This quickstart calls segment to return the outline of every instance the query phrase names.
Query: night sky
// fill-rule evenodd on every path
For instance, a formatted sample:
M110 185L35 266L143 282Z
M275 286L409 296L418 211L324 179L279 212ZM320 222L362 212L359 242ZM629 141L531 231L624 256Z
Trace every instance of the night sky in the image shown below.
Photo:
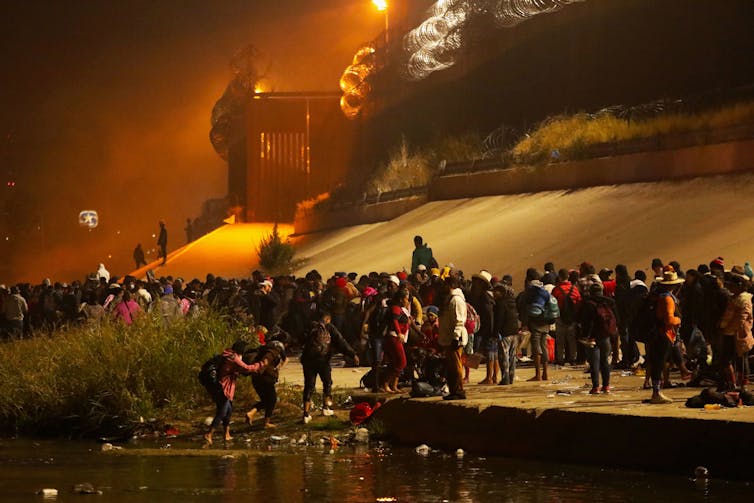
M198 216L202 201L226 194L226 168L208 141L210 111L232 76L229 63L234 52L251 43L261 50L271 64L269 81L274 90L338 90L338 78L360 44L377 36L385 23L368 0L303 1L207 0L19 0L3 2L0 18L2 77L0 88L0 174L4 177L0 202L4 206L11 197L31 213L36 233L22 243L6 242L4 252L13 254L0 264L0 283L21 279L38 281L47 275L64 282L80 278L103 261L118 273L131 265L131 252L137 241L153 248L158 219L165 219L170 233L170 249L185 243L184 219ZM79 210L99 210L101 226L90 233L76 224ZM5 185L10 180L17 182L12 190ZM2 228L7 229L7 213Z

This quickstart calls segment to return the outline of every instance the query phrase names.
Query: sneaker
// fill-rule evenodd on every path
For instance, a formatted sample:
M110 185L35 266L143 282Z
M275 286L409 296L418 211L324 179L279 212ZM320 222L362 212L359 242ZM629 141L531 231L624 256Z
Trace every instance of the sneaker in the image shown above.
M610 386L604 386L601 388L601 392L605 394L609 394L613 391L612 390Z
M673 402L672 398L667 397L660 392L657 392L659 393L653 395L649 402L649 403L654 404L668 404Z
M312 421L312 416L308 414L305 414L302 419L302 423L305 424L307 424Z
M600 390L600 388L596 387L594 388L592 388L589 392L590 395L594 395L599 394Z
M325 408L322 410L322 414L325 416L332 416L334 413L335 412L331 409L329 408Z

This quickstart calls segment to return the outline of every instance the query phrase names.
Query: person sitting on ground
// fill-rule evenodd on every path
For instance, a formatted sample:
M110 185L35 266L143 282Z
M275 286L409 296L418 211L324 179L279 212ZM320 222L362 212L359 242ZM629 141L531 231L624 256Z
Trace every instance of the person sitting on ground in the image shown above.
M302 422L305 424L311 421L311 401L316 385L318 375L323 385L323 404L322 413L326 416L332 416L332 372L330 362L333 354L336 350L352 358L356 365L360 364L358 356L345 340L340 332L331 324L331 316L329 312L324 311L319 314L318 319L312 323L309 331L305 336L301 358L304 376L303 407L303 415Z
M264 423L264 429L277 427L271 421L277 399L276 384L278 380L280 371L287 362L286 348L283 340L274 339L268 342L255 352L254 363L263 363L264 369L261 373L251 374L252 384L260 400L246 413L246 422L251 426L256 413L265 410Z
M224 350L222 354L222 362L217 371L217 378L219 386L211 390L211 396L216 406L216 413L212 422L203 436L208 445L212 445L214 430L222 423L224 430L224 441L232 441L229 426L233 408L232 404L234 397L237 379L240 374L258 373L264 370L264 363L260 362L252 364L247 364L242 360L242 356L246 351L248 344L243 341L236 341L232 347Z

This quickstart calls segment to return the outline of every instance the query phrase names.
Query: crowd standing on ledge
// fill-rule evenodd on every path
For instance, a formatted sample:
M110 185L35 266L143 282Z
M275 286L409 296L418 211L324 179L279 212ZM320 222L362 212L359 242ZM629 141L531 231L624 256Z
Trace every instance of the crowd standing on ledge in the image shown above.
M446 400L464 399L469 367L484 364L487 372L480 385L512 385L516 379L516 363L532 360L536 373L530 380L548 380L548 364L569 365L588 363L593 394L611 393L610 371L646 368L645 388L652 389L651 404L672 402L661 390L672 385L669 374L675 368L689 385L714 386L723 391L747 384L752 346L752 270L749 263L726 270L722 257L684 272L678 262L651 261L651 279L640 269L630 276L625 264L599 270L586 261L574 269L545 264L543 271L528 269L520 292L516 292L510 275L496 276L484 269L468 278L452 264L440 268L431 249L417 235L410 272L356 274L339 272L325 279L314 269L301 278L286 276L271 278L256 270L249 279L227 279L208 274L204 281L169 277L146 281L127 276L120 282L102 266L84 282L23 284L0 288L0 320L3 338L14 339L72 324L101 322L106 316L129 326L141 312L158 312L165 325L206 310L223 310L251 326L269 349L262 358L244 362L244 348L228 348L218 371L222 392L212 393L218 409L213 427L224 424L226 433L237 375L251 372L260 401L246 416L251 423L257 411L265 411L265 426L275 427L270 421L276 401L274 382L290 351L300 351L305 377L303 422L310 421L311 401L318 375L323 383L323 412L330 410L332 384L330 360L334 352L342 352L351 365L365 364L373 368L364 384L379 392L400 393L405 383L424 382ZM641 356L637 343L642 343L646 354ZM445 383L448 391L438 391Z

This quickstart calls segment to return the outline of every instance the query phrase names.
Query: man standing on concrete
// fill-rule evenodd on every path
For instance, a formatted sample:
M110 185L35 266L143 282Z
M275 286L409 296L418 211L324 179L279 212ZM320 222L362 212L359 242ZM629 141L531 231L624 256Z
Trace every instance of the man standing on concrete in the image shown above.
M159 249L158 254L159 252L158 258L161 257L162 261L161 265L164 265L166 263L167 251L167 232L164 221L159 221L160 228L160 232L158 237L157 244Z
M552 294L558 301L560 316L556 321L556 345L555 358L557 364L563 365L567 363L571 365L575 363L577 356L577 315L582 298L579 289L568 280L569 271L561 268L558 272L558 285L553 289Z
M445 396L443 400L457 400L467 398L463 389L463 380L464 370L462 362L462 354L464 346L468 343L468 334L465 327L467 315L466 301L461 288L460 279L456 276L449 276L446 280L446 290L448 297L439 318L440 331L438 338L438 342L443 349L446 359L446 378L449 390L449 394Z
M439 267L435 259L434 260L432 249L428 247L426 243L423 242L423 238L417 235L414 238L415 249L412 255L412 260L411 273L416 275L419 265L423 265L428 269Z

